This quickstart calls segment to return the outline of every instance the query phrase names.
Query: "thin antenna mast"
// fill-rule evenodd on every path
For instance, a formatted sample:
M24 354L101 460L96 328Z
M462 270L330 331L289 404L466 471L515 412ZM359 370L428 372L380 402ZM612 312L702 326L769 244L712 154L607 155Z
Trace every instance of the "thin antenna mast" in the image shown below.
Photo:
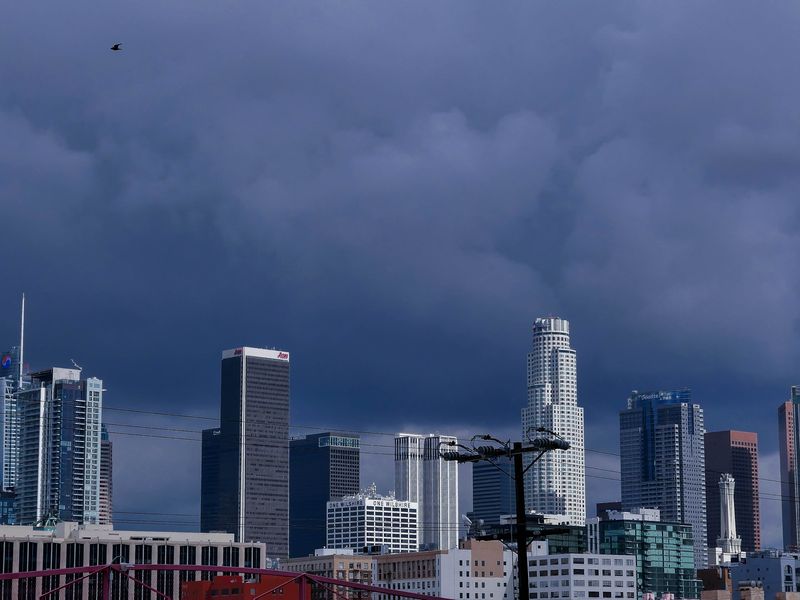
M25 315L25 293L22 294L21 317L20 337L19 356L19 373L18 388L22 387L24 363L24 337Z

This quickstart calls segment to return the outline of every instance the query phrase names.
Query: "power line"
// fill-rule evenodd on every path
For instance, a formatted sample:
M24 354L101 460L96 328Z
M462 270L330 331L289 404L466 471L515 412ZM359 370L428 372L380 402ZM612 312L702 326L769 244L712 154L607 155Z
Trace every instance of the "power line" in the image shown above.
M241 419L231 419L223 420L213 417L183 413L126 408L104 405L101 410L106 411L164 417L220 422L243 423ZM289 429L299 429L323 432L333 432L396 437L398 432L379 431L297 424L289 424ZM140 425L128 423L119 423L103 422L108 426L169 432L202 434L203 430L190 429L152 425ZM129 432L117 430L109 430L110 434L126 436L182 441L201 442L202 438ZM792 499L788 496L776 494L759 490L759 497L769 500L787 501ZM622 458L619 453L591 448L584 448L584 452ZM380 456L394 456L394 452L378 452L359 449L360 454ZM787 480L775 479L759 475L756 480L774 483L787 484ZM249 442L249 446L260 447L282 448L286 445ZM393 444L372 444L360 442L360 446L393 449ZM585 469L589 469L620 474L618 470L586 465ZM588 478L615 481L622 481L618 478L584 474ZM722 475L723 471L705 469L706 471ZM260 438L245 433L245 439ZM64 402L75 402L75 400L60 399ZM39 399L30 401L39 403Z

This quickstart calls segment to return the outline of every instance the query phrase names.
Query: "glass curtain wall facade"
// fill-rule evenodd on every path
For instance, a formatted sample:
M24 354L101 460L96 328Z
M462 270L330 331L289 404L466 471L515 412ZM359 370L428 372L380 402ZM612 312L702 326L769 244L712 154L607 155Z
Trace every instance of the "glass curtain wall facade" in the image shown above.
M696 568L705 568L708 560L707 556L704 423L702 407L692 402L690 389L676 391L634 392L629 396L627 409L620 413L621 495L623 510L634 510L641 507L659 508L665 521L692 525L694 539Z
M472 492L473 504L472 519L481 520L487 525L500 523L500 516L515 515L515 498L513 461L508 457L498 457L493 463L483 462L472 463Z
M666 593L672 593L677 598L699 599L702 586L695 574L694 547L691 526L676 523L618 520L617 521L599 521L599 549L602 554L628 555L636 557L637 577L637 585L640 599L644 593L653 593L657 598Z

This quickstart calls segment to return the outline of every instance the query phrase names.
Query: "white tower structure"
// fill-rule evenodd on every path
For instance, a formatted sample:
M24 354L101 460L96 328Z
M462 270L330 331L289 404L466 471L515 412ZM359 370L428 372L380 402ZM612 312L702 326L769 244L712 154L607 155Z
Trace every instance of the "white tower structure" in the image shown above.
M528 354L527 373L528 405L522 409L522 439L535 436L537 428L543 428L559 435L570 443L570 450L547 453L527 471L525 478L526 508L540 513L564 515L569 524L584 526L586 517L584 444L584 420L583 409L577 403L576 351L570 347L569 321L557 317L537 318L533 326L532 351Z
M423 466L423 513L421 541L424 548L445 550L458 547L460 521L458 503L458 470L456 461L446 461L440 457L439 449L442 444L449 442L457 442L457 437L432 434L424 439Z
M414 502L418 503L418 517L420 525L419 542L422 549L447 549L457 547L460 522L458 504L458 471L456 462L443 460L439 454L440 445L451 441L456 442L457 438L450 436L430 434L426 436L417 434L399 433L395 438L395 492L397 500Z
M720 536L717 540L717 545L722 551L725 554L737 555L741 553L741 538L737 537L734 507L734 495L735 479L728 473L722 474L719 482L720 496L720 511L721 519Z
M400 433L395 436L395 494L397 499L402 501L421 502L422 498L422 486L423 482L422 469L423 442L424 436L416 434Z

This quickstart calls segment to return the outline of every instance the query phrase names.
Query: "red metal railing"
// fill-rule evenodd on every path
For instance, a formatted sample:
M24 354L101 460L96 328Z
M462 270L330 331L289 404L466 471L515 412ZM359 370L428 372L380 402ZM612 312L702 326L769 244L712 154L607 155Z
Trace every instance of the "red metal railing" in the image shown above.
M101 600L110 600L110 588L111 574L116 573L131 580L165 600L173 600L173 598L138 579L131 577L129 571L173 571L231 573L246 575L264 575L287 578L276 586L261 593L249 600L259 600L290 583L296 583L300 590L299 599L304 600L308 591L306 586L315 585L327 590L341 600L350 600L336 589L344 588L356 591L415 600L448 600L441 597L422 594L404 590L398 590L344 580L303 573L264 569L214 565L175 565L114 563L105 565L89 566L8 573L0 573L0 581L38 578L65 575L84 575L38 596L40 600L59 592L94 575L101 577L102 593Z

